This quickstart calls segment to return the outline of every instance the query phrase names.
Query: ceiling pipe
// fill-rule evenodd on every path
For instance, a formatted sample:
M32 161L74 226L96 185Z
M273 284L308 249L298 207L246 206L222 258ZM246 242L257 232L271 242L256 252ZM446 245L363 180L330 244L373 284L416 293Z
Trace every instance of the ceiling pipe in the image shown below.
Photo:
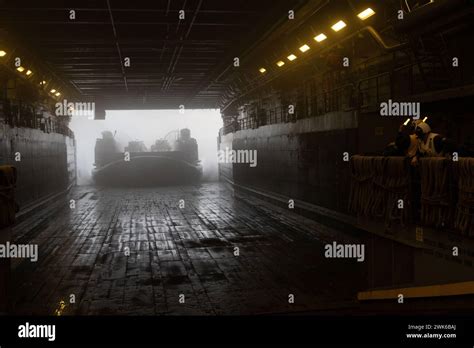
M403 42L392 45L387 44L380 34L371 26L367 26L359 30L358 30L337 42L319 51L318 53L326 52L336 47L342 43L354 37L366 32L370 34L370 35L379 46L379 47L388 52L402 49L408 45L408 42ZM263 84L254 87L248 90L242 94L238 97L233 99L228 103L225 106L221 107L221 111L223 111L237 100L246 95L267 84L283 74L288 72L297 68L299 66L294 66L289 70L283 71L274 75L270 78L266 79Z
M111 9L110 3L109 0L107 0L107 4L109 12L112 27L116 46L120 61L120 65L124 82L127 91L128 93L128 86L124 68L122 56L120 48L118 41L117 34Z
M253 51L256 47L268 37L275 33L278 28L282 26L284 19L277 21L260 37L249 47L244 50L239 56L243 57L247 55ZM222 69L219 67L213 75L217 75L202 83L198 88L199 91L207 91L211 85L216 83L220 83L223 76L228 73L231 68L233 68L233 65L226 63L225 67ZM295 6L295 10L302 7L308 1L301 0L299 4ZM195 94L187 99L188 101L192 100L197 94ZM325 3L329 3L329 0L324 0ZM315 11L319 11L320 7ZM231 57L229 55L229 60ZM243 61L241 59L241 64Z
M415 9L413 9L409 12L404 14L404 21L396 21L394 24L394 28L401 31L406 31L410 29L415 26L419 26L424 23L428 23L434 19L440 16L446 16L453 11L458 7L466 3L466 0L435 0L420 7Z
M194 24L198 13L199 12L202 5L203 0L200 0L195 10L192 18L187 30L186 31L183 38L180 41L186 40L189 35ZM171 62L169 67L168 70L168 74L172 74L174 71L182 52L183 48L183 43L180 43L180 46L177 52L176 58ZM167 90L171 84L171 81L166 88Z

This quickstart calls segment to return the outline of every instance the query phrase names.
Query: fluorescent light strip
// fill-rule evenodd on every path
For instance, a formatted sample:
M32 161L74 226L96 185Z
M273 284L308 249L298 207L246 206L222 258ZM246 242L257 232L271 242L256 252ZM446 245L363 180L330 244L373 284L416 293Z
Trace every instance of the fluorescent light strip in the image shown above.
M371 8L367 8L367 9L358 14L358 17L362 20L364 20L374 15L376 13Z
M305 52L311 49L310 48L307 44L304 45L299 48L300 51L304 53Z
M345 22L341 20L340 20L331 27L334 31L338 32L339 31L347 26Z
M327 39L327 36L324 34L322 33L320 34L315 37L314 38L315 41L320 42L321 42Z

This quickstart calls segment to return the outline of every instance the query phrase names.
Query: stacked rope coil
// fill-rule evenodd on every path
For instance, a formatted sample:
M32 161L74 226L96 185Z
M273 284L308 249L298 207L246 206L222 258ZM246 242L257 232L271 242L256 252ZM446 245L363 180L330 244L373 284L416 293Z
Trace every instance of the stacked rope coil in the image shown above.
M372 157L355 155L351 159L350 165L351 169L351 177L352 179L349 203L349 211L357 215L365 216L369 216L371 205L367 200L371 199L372 189L372 183L374 175L372 167Z
M454 188L452 174L452 161L445 158L422 158L420 162L421 190L421 220L422 224L439 228L446 228L452 226L455 202Z
M410 175L409 166L407 160L403 157L360 156L358 155L351 158L351 175L352 179L349 203L349 211L359 216L379 218L384 220L388 225L397 220L400 224L404 224L410 215L409 213L411 204L410 199ZM402 206L398 205L401 201Z
M390 223L397 220L402 226L406 223L411 214L412 209L410 187L411 179L408 159L403 157L389 157L384 159L386 160L383 187L385 191L385 197L387 210L386 213L386 221Z
M372 169L373 173L372 186L372 190L371 197L368 197L370 202L370 216L374 217L383 218L385 215L387 210L385 198L385 182L386 162L387 158L383 157L372 157Z
M474 158L460 158L456 165L458 181L458 202L456 208L454 227L463 234L470 236L474 236Z

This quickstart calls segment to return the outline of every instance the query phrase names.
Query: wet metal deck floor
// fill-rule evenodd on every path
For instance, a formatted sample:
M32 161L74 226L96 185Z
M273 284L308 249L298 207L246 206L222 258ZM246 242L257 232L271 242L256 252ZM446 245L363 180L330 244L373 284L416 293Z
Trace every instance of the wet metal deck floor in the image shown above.
M99 315L158 315L167 314L199 315L285 313L314 311L331 306L354 301L361 282L365 277L362 267L354 259L324 259L324 244L336 240L340 243L354 241L338 232L315 222L247 196L235 195L222 183L210 183L199 186L123 189L113 188L75 187L67 199L75 199L75 208L71 209L66 201L21 223L15 230L16 241L39 244L39 260L35 263L24 261L14 268L11 293L12 313L19 314L49 315L54 313L62 300L67 302L62 314ZM75 295L75 304L69 303L71 293ZM294 304L288 301L290 293L294 295ZM184 200L185 208L179 208L180 200ZM239 256L233 254L238 246Z

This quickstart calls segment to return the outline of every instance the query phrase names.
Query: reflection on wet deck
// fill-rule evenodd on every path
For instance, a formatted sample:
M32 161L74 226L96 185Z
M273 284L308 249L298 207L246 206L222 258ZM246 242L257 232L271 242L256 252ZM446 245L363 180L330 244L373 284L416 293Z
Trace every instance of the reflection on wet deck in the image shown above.
M389 239L355 230L342 232L243 194L234 194L222 184L215 183L198 186L128 189L85 187L75 188L68 198L18 225L14 232L15 240L39 245L38 263L14 262L10 300L12 314L89 314L176 315L294 313L312 313L331 310L345 313L413 310L415 304L401 308L395 299L374 303L358 302L357 294L361 291L431 285L472 280L472 265L464 252L460 257L448 257L429 248L417 248ZM355 258L325 258L325 244L363 244L365 248L364 262L357 262ZM451 308L448 300L437 301L445 308ZM72 210L70 199L74 199L75 206ZM76 303L70 302L72 294Z
M223 184L205 184L198 187L193 186L161 188L121 189L82 187L74 189L70 198L75 199L75 208L70 210L69 201L18 226L16 234L24 240L39 244L40 257L37 263L24 262L13 271L12 312L24 314L54 314L63 300L67 306L61 309L61 314L129 314L146 315L169 314L248 314L311 311L345 303L355 303L357 291L365 287L366 275L362 265L353 259L324 259L324 244L335 240L350 243L352 239L322 225L247 197L236 198ZM76 304L69 303L71 293L75 295ZM289 303L289 294L294 295L294 303Z

